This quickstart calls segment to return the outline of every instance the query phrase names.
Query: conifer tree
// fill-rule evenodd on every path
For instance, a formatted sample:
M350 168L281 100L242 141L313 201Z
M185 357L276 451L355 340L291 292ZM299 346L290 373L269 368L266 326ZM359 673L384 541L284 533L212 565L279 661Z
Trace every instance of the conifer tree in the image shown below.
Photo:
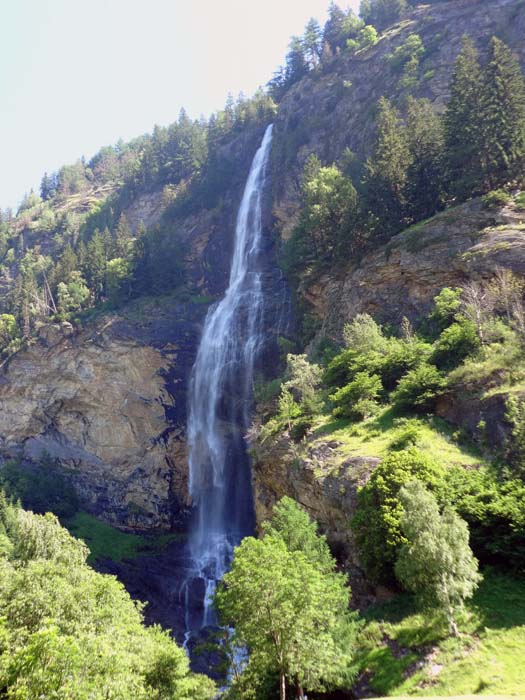
M462 48L456 60L451 83L451 95L445 115L445 129L447 176L448 187L452 195L463 199L479 191L480 185L482 141L481 130L481 99L483 84L483 78L478 53L469 37L464 37Z
M444 139L442 119L434 110L429 100L425 99L416 100L410 96L408 103L406 122L411 161L408 171L406 193L411 220L417 221L433 215L439 208L443 198L444 164L443 157Z
M132 236L130 226L124 213L122 213L117 224L115 235L114 252L116 257L127 258L130 250Z
M411 157L406 129L401 122L397 109L384 97L379 102L379 112L377 122L377 140L373 157L367 162L365 175L366 201L369 210L377 222L376 232L383 237L387 237L403 228L407 212L405 191L408 177L408 170L411 164Z
M94 295L96 300L99 300L103 294L106 268L107 263L104 248L104 242L99 230L95 229L92 237L87 245L86 252L86 258L84 266L84 271L87 282Z
M485 68L480 112L482 121L482 158L484 185L486 189L492 189L516 177L523 168L525 149L525 84L521 70L510 49L499 38L493 37L490 43L488 63Z

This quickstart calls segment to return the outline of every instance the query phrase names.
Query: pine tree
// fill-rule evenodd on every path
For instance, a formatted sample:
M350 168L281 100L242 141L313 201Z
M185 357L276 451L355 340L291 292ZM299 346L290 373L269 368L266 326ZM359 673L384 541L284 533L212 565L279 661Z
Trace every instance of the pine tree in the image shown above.
M448 186L452 195L462 199L466 198L479 191L481 184L480 176L482 171L481 155L482 151L481 108L481 99L483 84L483 78L478 53L469 37L464 37L462 48L456 60L451 83L451 95L445 115L445 150Z
M294 36L291 40L289 46L289 50L286 57L286 85L289 86L295 83L308 73L309 68L305 56L303 44L301 38Z
M111 260L113 258L118 256L115 253L115 243L112 235L107 225L104 230L102 235L105 255L107 260Z
M411 157L406 129L400 120L399 113L385 97L379 101L379 112L377 122L377 139L373 157L367 162L365 178L366 202L370 212L377 221L376 231L383 237L387 237L403 228L407 212L405 190L408 178L408 171L411 164Z
M337 3L332 0L329 9L329 17L324 27L323 34L323 42L326 42L329 46L332 52L336 52L338 48L342 47L341 39L343 35L345 16L344 12Z
M481 102L482 134L483 138L482 159L484 184L486 189L492 189L516 177L523 169L525 150L525 84L520 67L508 46L494 36L490 42L489 59L484 71L484 85Z
M132 236L130 226L124 213L122 213L117 224L115 235L114 252L116 257L127 259L130 250Z
M408 103L406 125L411 161L408 171L406 192L410 217L414 221L424 219L434 214L440 207L444 194L444 162L443 158L444 138L442 119L434 110L429 100L425 99L416 100L410 96Z
M86 251L86 258L84 266L84 273L89 286L97 301L101 299L104 289L105 275L107 262L104 250L104 242L99 230L95 229L94 233L87 246Z
M306 26L302 44L304 52L310 68L315 68L319 63L321 55L322 43L322 32L319 23L315 18L311 18Z

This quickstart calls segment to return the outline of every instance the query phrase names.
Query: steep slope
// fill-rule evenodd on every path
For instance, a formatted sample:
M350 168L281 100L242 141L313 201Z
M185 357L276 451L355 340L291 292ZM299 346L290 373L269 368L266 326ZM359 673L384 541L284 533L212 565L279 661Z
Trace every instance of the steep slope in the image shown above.
M149 228L161 221L183 244L184 285L162 303L139 301L94 321L84 320L85 327L46 345L45 330L1 369L0 398L5 415L1 421L4 456L18 454L34 460L46 450L68 471L74 465L74 476L88 507L102 517L127 526L166 527L184 517L187 502L184 431L186 422L186 381L195 356L197 340L207 306L222 294L227 284L236 212L249 165L266 124L256 122L233 129L220 143L219 157L221 167L213 196L205 189L192 191L185 181L166 198L162 187L137 187L123 196L118 182L54 203L57 217L61 206L77 216L117 206L127 217L134 233L142 220ZM348 147L361 163L371 150L375 105L382 94L398 102L408 94L429 97L440 110L446 101L451 68L463 34L470 35L482 51L492 33L501 36L525 63L525 51L521 39L525 26L525 5L515 0L461 0L418 6L406 19L388 30L375 46L352 55L342 52L291 87L280 103L275 120L275 142L272 153L272 199L264 207L267 264L264 280L268 302L265 323L269 339L290 334L290 304L287 286L275 262L275 242L287 237L295 222L300 204L299 182L306 158L316 152L324 163L337 161ZM433 295L444 285L459 285L471 278L488 278L497 264L523 273L523 250L520 212L512 208L488 213L476 202L445 212L432 221L397 236L388 245L318 277L304 276L299 292L320 322L321 335L339 338L343 324L360 311L376 312L384 320L415 318L426 309ZM425 48L416 82L407 87L390 56L413 33L419 34ZM51 224L48 231L37 230L31 217L23 213L16 225L24 249L46 254L61 245ZM16 261L5 264L2 278L3 298L12 290ZM271 341L262 369L272 373L277 365L277 351ZM112 451L99 427L105 422L119 437ZM117 383L104 361L112 357L125 374ZM82 366L94 365L94 385L82 376ZM103 346L97 356L97 338ZM121 408L131 402L131 412ZM110 382L111 392L102 390Z

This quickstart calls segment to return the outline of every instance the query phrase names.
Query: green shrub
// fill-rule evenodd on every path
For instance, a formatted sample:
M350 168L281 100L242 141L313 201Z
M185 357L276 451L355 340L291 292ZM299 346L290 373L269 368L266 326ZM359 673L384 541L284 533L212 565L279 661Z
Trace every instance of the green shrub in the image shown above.
M416 419L401 418L396 420L394 424L395 428L394 436L389 445L390 449L395 451L404 450L408 448L417 446L422 436L422 427L420 421Z
M412 409L418 411L427 411L431 409L436 398L443 393L445 386L445 381L437 368L432 365L422 364L407 373L400 381L397 388L392 394L392 398L395 404L406 409Z
M400 545L404 543L400 527L402 508L399 498L399 492L402 486L417 478L426 486L435 489L441 481L444 473L442 467L417 449L410 449L391 453L376 467L367 484L359 490L356 513L350 524L355 534L360 560L370 580L376 583L381 582L391 584L394 580L393 568Z
M324 374L324 381L329 387L340 388L352 382L358 373L365 372L378 375L386 391L393 390L402 376L422 362L430 355L431 349L430 345L418 339L407 340L396 338L388 338L381 344L381 350L375 349L369 349L365 352L361 352L348 348L331 360Z
M334 416L340 416L358 420L368 417L367 413L376 402L376 400L382 390L382 384L379 376L375 374L370 375L367 371L357 372L353 381L330 396L335 405L333 412Z
M290 429L290 435L291 439L295 442L300 442L307 434L312 425L311 419L304 417L306 418L299 418L294 421Z
M469 525L472 549L482 564L495 566L525 572L525 484L520 480L498 481L494 475L483 469L464 470L460 466L447 471L447 476L438 489L440 502L452 505Z
M511 426L511 436L507 439L506 450L506 456L513 472L521 477L525 476L525 398L519 399L511 395L507 401L507 409L505 417Z
M480 342L476 326L473 322L467 319L461 318L443 330L435 344L431 357L431 362L435 364L438 368L449 370L459 365L465 359L480 349Z
M525 192L521 192L515 196L514 202L516 207L519 211L524 211L525 209Z
M501 189L497 189L490 192L483 196L482 199L483 207L486 209L496 208L507 205L511 200L511 196L505 191Z
M444 287L434 299L434 305L432 310L428 317L423 323L421 329L429 339L436 340L442 331L454 322L461 307L461 296L462 290L459 288L454 288Z

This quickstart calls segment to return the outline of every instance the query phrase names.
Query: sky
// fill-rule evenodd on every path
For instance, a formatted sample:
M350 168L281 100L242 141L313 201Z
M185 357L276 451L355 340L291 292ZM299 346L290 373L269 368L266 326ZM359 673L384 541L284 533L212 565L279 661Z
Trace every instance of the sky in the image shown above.
M0 208L16 207L26 191L38 189L43 172L52 172L84 155L88 159L102 147L152 131L154 124L166 125L176 120L183 105L191 117L206 116L223 106L229 91L235 96L241 91L249 95L271 78L275 69L283 63L290 35L301 34L308 19L314 15L322 24L326 19L329 0L135 0L0 0L0 25L3 29L0 44L0 93L3 104L0 113ZM357 8L359 0L340 0L340 6Z

